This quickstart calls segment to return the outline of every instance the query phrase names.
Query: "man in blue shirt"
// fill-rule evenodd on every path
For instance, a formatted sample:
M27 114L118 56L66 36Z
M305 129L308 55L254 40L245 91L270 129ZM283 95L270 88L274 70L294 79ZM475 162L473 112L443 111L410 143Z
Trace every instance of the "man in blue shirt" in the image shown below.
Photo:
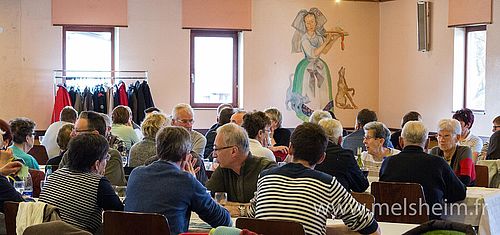
M185 129L181 127L166 127L157 134L156 141L157 154L160 159L147 166L142 166L134 169L129 178L127 189L127 197L125 203L125 211L139 212L158 213L163 214L168 220L170 230L172 234L179 234L188 230L191 211L196 212L200 218L209 224L213 227L222 226L230 226L232 222L228 211L216 203L210 196L206 189L195 177L196 170L193 167L194 163L191 159L190 151L191 149L191 138L189 132Z

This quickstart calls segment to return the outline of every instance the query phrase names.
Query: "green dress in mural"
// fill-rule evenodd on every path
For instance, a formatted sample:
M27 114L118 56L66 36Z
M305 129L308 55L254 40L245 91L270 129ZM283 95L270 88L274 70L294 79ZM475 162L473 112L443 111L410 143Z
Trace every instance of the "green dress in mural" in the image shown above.
M307 121L314 110L320 109L328 111L329 110L333 111L334 103L332 92L332 82L329 67L320 57L321 54L325 54L329 51L333 44L341 35L342 31L326 32L323 26L326 22L326 18L317 8L313 8L309 11L303 10L299 12L292 25L296 30L292 43L292 52L300 53L304 52L304 58L300 61L295 70L292 83L287 92L286 104L288 109L292 109L301 120Z

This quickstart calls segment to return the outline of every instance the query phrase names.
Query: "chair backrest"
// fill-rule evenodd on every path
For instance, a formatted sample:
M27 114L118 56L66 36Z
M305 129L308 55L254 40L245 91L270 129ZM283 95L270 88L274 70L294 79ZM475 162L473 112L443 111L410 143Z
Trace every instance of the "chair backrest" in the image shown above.
M121 211L104 211L104 234L109 235L132 235L136 234L165 235L170 235L170 230L167 219L161 214L149 213L123 212Z
M49 158L48 159L48 154L46 150L45 146L41 145L34 145L28 153L29 154L33 156L37 161L39 165L45 165L47 162Z
M373 206L375 202L375 198L372 194L364 192L363 193L351 192L351 194L356 200L357 201L362 204L371 211L373 211Z
M487 166L479 165L475 165L476 179L476 186L479 187L489 187L489 176L488 174L489 170Z
M382 222L408 223L413 224L420 224L429 220L429 215L427 214L427 210L422 210L422 213L417 213L411 214L411 208L416 208L417 212L418 212L419 208L426 208L421 204L425 203L425 197L423 189L421 185L417 183L386 182L385 182L371 182L371 193L375 198L374 212L376 217L376 220ZM399 203L401 210L392 210L392 206ZM408 207L404 209L408 214L403 214L403 207ZM414 207L409 207L413 203Z
M7 201L5 202L4 203L5 225L6 229L6 234L9 235L16 235L16 218L18 210L19 204L20 203L16 202Z
M298 222L293 221L275 220L268 220L245 218L238 218L236 221L236 227L242 229L247 229L258 234L265 235L306 235L303 226Z
M38 198L40 194L41 190L41 184L40 186L41 181L45 179L45 173L42 171L33 169L29 169L29 172L32 178L33 186L33 197Z

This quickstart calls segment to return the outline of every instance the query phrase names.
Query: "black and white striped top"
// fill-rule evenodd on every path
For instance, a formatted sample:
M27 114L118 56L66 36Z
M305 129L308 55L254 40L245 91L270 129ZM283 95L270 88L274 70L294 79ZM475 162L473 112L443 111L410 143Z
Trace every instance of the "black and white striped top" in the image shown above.
M326 234L326 221L330 213L337 218L342 219L347 226L353 230L357 231L370 233L375 232L378 226L372 213L354 199L335 178L324 173L307 168L300 164L290 163L281 167L268 170L263 172L257 183L257 191L255 197L251 202L249 216L260 219L268 219L287 220L300 222L304 227L306 234L317 235L322 234Z
M66 222L77 227L85 230L94 233L99 229L102 223L102 209L98 206L97 199L98 187L102 176L92 173L73 172L67 168L62 168L50 175L40 195L39 201L53 205L59 208L61 219Z

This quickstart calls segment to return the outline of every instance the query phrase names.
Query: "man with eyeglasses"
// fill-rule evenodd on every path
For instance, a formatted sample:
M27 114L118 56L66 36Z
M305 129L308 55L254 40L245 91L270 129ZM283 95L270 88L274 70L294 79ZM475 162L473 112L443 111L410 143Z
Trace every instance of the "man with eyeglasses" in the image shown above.
M493 126L492 131L494 132L491 136L488 143L487 148L486 159L489 160L500 159L500 116L497 116L493 121Z
M202 134L192 129L194 122L195 122L194 117L194 112L192 108L189 104L181 103L175 106L172 111L172 126L177 126L184 127L190 133L192 144L192 150L199 156L203 156L207 140Z
M214 172L206 185L209 190L213 193L218 192L226 192L228 201L242 203L247 203L252 199L257 188L257 178L262 171L276 166L276 163L271 161L266 158L252 156L249 147L249 139L246 131L241 127L233 123L228 123L218 128L213 150L213 157L218 159L219 166Z
M74 137L80 134L85 133L92 133L100 135L106 138L106 124L104 119L99 113L92 111L82 111L80 115L76 122L73 130L70 136ZM110 181L112 185L123 186L127 184L123 167L123 162L120 153L115 149L109 148L109 152L110 158L105 168L105 174L106 178ZM60 164L59 163L59 168L62 168L66 166L68 162L67 152L63 157Z

